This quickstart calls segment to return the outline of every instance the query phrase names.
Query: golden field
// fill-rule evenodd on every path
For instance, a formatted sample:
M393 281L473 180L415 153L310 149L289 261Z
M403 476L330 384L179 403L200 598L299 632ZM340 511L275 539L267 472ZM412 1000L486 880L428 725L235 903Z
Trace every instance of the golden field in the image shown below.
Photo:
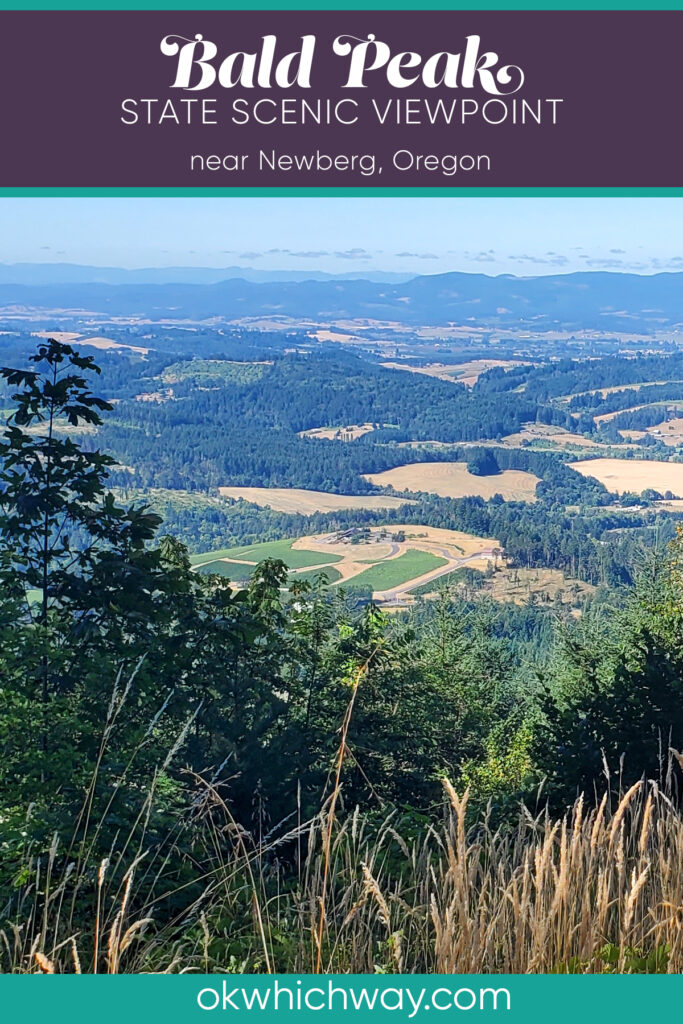
M318 512L330 512L351 509L387 509L396 508L409 503L407 499L401 499L383 495L339 495L326 492L294 488L236 487L219 487L219 493L223 496L236 500L240 498L264 508L268 507L277 512L294 513L309 515Z
M683 464L652 460L629 460L601 458L570 463L570 467L585 476L593 477L603 484L609 491L619 494L627 491L639 493L647 489L653 489L662 493L670 491L677 497L683 497Z
M499 493L505 500L532 502L536 500L535 491L540 479L531 473L517 470L506 470L491 476L477 476L469 473L465 462L435 462L431 463L416 463L375 474L366 474L365 479L377 486L391 486L398 491L410 491L432 493L440 496L454 498L476 496L488 499Z

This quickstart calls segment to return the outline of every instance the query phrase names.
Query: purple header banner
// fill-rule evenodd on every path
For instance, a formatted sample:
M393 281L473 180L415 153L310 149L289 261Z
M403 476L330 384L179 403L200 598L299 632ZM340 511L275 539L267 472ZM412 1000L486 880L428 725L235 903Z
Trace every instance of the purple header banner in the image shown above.
M683 12L492 12L395 11L65 12L0 12L0 187L407 187L426 186L675 187L683 185L683 135L681 131Z

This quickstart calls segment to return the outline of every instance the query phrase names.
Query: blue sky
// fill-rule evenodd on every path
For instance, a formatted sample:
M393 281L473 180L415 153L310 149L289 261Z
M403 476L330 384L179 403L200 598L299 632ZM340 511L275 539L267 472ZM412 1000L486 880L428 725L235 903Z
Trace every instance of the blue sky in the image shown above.
M266 269L322 270L335 273L387 270L417 273L439 273L453 270L532 275L588 269L628 270L643 273L683 269L683 199L424 198L293 198L54 199L0 199L0 262L63 262L130 267L161 266L239 266Z

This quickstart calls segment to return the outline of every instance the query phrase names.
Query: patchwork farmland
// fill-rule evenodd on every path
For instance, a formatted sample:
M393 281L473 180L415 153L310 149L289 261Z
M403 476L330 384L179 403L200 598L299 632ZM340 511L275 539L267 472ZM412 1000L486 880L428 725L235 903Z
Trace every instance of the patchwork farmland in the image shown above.
M374 600L385 605L401 604L412 590L436 582L442 577L464 566L484 570L503 556L497 541L451 530L407 525L337 532L213 551L191 557L196 571L224 576L239 584L249 577L259 562L267 558L282 559L291 570L290 580L309 579L324 571L329 583L362 589L371 593Z

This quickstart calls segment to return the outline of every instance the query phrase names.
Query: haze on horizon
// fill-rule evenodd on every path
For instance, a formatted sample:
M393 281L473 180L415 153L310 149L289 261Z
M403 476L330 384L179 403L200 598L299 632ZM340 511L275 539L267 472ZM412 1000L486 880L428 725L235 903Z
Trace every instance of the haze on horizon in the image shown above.
M354 198L215 198L191 198L0 198L0 263L63 263L125 268L176 267L237 267L259 271L321 271L333 274L389 272L414 275L456 272L533 276L591 270L617 271L644 274L683 270L683 199L675 198Z

